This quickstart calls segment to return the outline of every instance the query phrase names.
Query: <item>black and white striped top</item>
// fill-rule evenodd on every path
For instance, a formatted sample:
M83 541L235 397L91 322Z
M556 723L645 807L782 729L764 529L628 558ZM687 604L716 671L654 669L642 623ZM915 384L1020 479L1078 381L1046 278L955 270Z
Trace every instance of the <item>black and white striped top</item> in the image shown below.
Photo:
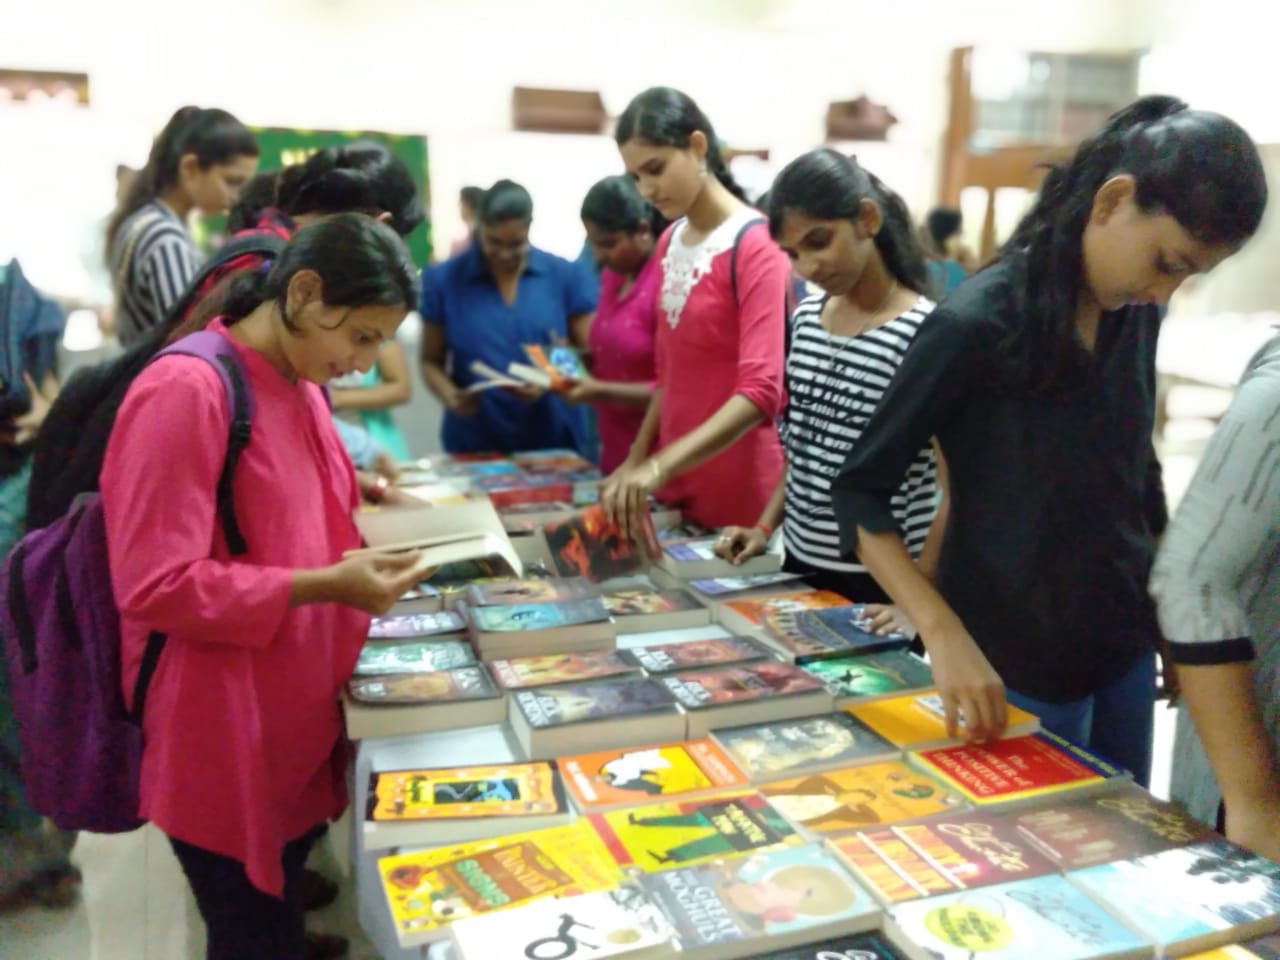
M792 316L790 349L786 364L788 405L781 430L788 458L783 534L786 552L812 567L848 572L865 572L864 566L841 559L837 524L830 500L830 483L871 418L923 320L935 304L922 296L911 309L881 326L854 337L834 336L819 321L826 295L805 298ZM936 466L931 445L917 454L898 493L892 498L892 508L911 555L918 556L936 510Z
M140 208L122 223L113 240L110 259L113 279L121 277L117 297L116 325L120 342L127 347L136 342L147 331L161 322L169 309L182 295L200 267L200 257L187 227L174 211L161 201L155 199ZM122 277L121 262L132 242L132 251Z

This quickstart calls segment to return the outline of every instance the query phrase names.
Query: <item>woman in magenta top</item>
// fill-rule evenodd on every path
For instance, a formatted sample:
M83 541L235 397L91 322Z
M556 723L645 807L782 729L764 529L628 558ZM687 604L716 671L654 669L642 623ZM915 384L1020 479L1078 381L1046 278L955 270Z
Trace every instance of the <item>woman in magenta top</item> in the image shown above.
M415 272L392 230L361 214L341 214L300 230L268 273L249 271L234 282L222 318L209 325L240 352L255 402L251 438L234 471L234 505L249 551L232 558L216 517L216 490L229 430L225 390L217 373L202 359L167 355L147 366L131 385L110 438L101 483L113 584L121 615L124 692L130 698L149 633L157 630L168 636L145 700L140 813L168 834L207 925L209 960L302 960L304 937L298 878L317 827L344 809L346 756L338 697L366 636L370 613L384 612L414 581L413 553L393 560L342 559L343 552L360 544L351 515L358 502L356 479L318 384L354 369L367 370L416 301Z
M638 182L640 193L668 218L680 218L661 238L655 255L660 261L656 347L656 384L639 433L624 463L605 481L600 498L604 509L629 533L646 510L650 492L681 508L687 518L704 526L749 525L759 516L783 470L783 456L775 422L783 406L783 362L789 262L770 237L766 222L746 204L728 172L709 121L689 96L669 88L654 88L636 96L617 123L616 139L629 174Z
M571 402L591 402L595 407L601 444L601 469L610 474L624 462L642 425L656 375L655 332L659 266L652 253L666 220L641 197L629 176L606 177L593 186L584 199L581 216L596 261L602 265L599 303L589 334L591 376L578 382L565 397Z

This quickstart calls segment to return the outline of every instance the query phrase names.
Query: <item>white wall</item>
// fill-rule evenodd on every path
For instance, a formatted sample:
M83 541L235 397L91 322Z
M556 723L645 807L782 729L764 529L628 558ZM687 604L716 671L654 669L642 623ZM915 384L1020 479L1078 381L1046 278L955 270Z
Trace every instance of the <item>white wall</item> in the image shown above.
M34 260L31 272L61 287L76 271L56 266L53 248L30 254L29 215L50 192L65 192L59 204L78 209L88 203L82 193L102 194L98 210L110 206L111 169L117 161L141 162L152 132L182 103L220 104L253 124L426 133L430 138L436 236L445 243L458 231L454 199L459 186L507 175L546 187L534 195L552 247L566 247L579 195L609 166L607 145L566 140L551 152L500 136L510 128L510 89L515 84L601 89L613 114L638 90L658 82L679 86L695 95L727 141L744 147L770 147L780 163L820 141L826 102L865 94L892 107L900 121L890 139L903 169L877 169L917 207L931 200L947 106L947 52L973 42L1054 49L1130 46L1146 42L1145 26L1113 0L896 0L647 0L642 4L612 0L341 0L68 0L60 3L0 0L0 64L88 71L94 105L75 122L75 148L68 150L66 129L34 132L17 117L21 107L0 108L0 212L23 225L0 230L0 258L16 249ZM85 226L66 223L56 241ZM22 159L15 162L10 143L21 144Z

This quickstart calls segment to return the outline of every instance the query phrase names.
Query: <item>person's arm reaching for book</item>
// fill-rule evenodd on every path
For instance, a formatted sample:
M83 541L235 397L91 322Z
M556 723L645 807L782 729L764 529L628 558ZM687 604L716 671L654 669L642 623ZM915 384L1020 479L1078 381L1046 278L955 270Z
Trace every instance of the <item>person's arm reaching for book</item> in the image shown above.
M1252 667L1255 654L1244 590L1252 567L1262 562L1280 519L1280 356L1275 350L1263 368L1247 375L1211 441L1173 520L1168 524L1152 576L1151 589L1189 711L1213 770L1225 805L1227 836L1273 859L1280 858L1280 758L1269 740L1255 692Z
M760 422L778 418L784 403L783 369L785 333L784 307L790 274L789 264L763 230L751 230L740 241L738 269L739 286L737 375L732 394L703 424L666 444L658 453L637 464L631 457L608 479L602 489L601 503L607 514L625 530L633 529L646 505L647 495L670 479L696 467L729 448ZM656 390L650 408L656 436L656 406L661 391Z
M253 646L270 644L290 606L300 602L341 602L369 610L391 605L403 592L391 566L358 570L346 561L321 570L298 571L211 557L210 548L218 536L216 489L225 456L229 425L221 381L209 366L199 359L167 358L136 380L119 412L102 471L101 487L113 586L120 612L156 630L195 641ZM297 579L302 581L302 590L295 596Z
M944 428L949 411L959 409L972 386L982 374L989 344L975 342L974 335L944 308L936 309L924 322L870 421L831 486L832 501L841 535L842 553L856 556L917 629L928 652L945 710L948 736L955 736L963 714L966 736L975 741L1000 736L1007 724L1004 684L961 621L911 557L890 506L914 457Z

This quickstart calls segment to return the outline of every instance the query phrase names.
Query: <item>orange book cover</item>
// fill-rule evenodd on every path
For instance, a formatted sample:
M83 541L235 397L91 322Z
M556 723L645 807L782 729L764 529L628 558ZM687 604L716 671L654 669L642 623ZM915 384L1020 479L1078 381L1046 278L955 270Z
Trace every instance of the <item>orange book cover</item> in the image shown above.
M582 811L649 802L658 798L676 798L702 792L746 786L748 780L713 741L704 739L687 742L642 748L620 749L562 758L557 761L567 787Z
M955 809L960 799L929 777L897 761L853 767L764 785L758 788L774 807L794 822L817 832L830 833L912 820Z
M538 762L506 765L380 772L373 775L370 789L368 819L383 822L522 816L559 813L565 810L564 797L551 763Z
M827 607L844 606L850 605L848 600L830 591L810 590L726 602L725 606L756 624L769 627L771 622L776 622L776 613L784 610L819 609Z
M854 705L845 709L899 748L909 750L947 742L962 743L964 737L948 738L942 701L936 689ZM1008 726L1006 736L1022 736L1039 730L1039 719L1033 715L1010 704L1007 707Z

